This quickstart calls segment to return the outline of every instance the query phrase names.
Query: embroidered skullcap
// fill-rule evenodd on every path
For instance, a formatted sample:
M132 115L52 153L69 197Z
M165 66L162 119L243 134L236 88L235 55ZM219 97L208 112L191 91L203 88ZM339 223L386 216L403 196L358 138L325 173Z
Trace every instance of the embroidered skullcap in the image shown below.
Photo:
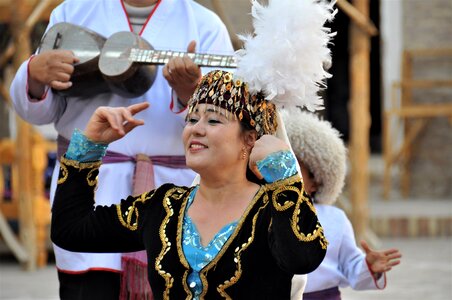
M327 121L319 119L315 114L302 111L299 109L295 108L288 110L281 111L281 113L292 148L297 158L306 165L309 170L314 176L314 180L318 185L318 189L315 195L316 202L327 204L331 204L335 202L343 189L346 172L347 151L343 141L340 137L340 133Z
M252 94L249 93L247 83L235 78L233 73L219 70L215 70L206 74L198 85L192 97L189 101L189 109L188 114L192 113L198 104L211 104L224 109L231 113L233 117L246 124L257 131L259 137L265 134L275 134L277 127L275 105L265 100L262 93Z

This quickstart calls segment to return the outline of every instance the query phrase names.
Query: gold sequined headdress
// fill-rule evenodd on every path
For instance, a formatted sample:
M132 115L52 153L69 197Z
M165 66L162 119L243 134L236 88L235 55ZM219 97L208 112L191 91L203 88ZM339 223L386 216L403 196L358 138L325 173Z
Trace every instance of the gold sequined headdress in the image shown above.
M332 35L328 28L324 27L325 22L332 19L334 15L333 2L322 0L268 0L268 6L263 6L255 0L252 3L252 10L254 34L240 37L244 42L244 47L236 52L237 69L234 73L217 70L210 72L203 77L189 102L189 115L199 103L207 103L223 108L258 132L258 136L265 134L274 134L278 129L277 107L288 106L298 106L305 107L310 110L315 110L322 107L322 100L317 94L325 79L330 76L324 69L323 65L331 60L330 52L327 46Z
M233 78L233 74L229 72L218 70L210 72L203 77L190 101L188 114L196 108L197 104L207 103L220 107L230 112L233 117L246 124L257 131L259 137L265 134L275 134L277 126L275 111L275 105L265 99L263 94L259 93L251 95L249 92L247 83Z

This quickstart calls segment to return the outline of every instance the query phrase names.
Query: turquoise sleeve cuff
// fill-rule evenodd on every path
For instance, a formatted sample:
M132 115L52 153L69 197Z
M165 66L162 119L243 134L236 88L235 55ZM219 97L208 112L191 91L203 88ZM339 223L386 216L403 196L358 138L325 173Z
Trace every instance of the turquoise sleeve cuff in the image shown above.
M69 159L81 162L87 162L98 161L102 159L105 155L108 144L101 144L90 141L79 129L75 129L72 135L68 149L65 156L68 160Z
M291 177L297 173L296 163L296 159L290 150L285 150L272 153L262 160L258 161L257 164L258 169L264 178L266 182L270 183Z

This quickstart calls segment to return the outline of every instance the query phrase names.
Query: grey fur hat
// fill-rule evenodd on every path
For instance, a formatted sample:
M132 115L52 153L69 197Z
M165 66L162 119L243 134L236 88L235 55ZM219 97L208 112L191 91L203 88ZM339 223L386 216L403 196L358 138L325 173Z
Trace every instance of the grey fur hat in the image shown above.
M340 137L340 133L327 121L319 119L315 114L303 111L298 108L287 109L281 110L281 116L284 122L289 140L292 148L298 159L306 165L313 174L318 187L315 197L316 202L326 204L333 204L337 199L343 189L346 171L346 167L347 151L343 141Z

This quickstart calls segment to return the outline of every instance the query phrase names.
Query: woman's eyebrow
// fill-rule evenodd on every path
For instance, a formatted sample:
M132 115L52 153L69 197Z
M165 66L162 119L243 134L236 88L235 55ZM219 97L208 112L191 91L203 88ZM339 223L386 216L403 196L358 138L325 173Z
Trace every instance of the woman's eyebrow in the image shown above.
M206 111L207 113L211 113L218 114L226 118L225 114L224 114L218 109L216 110L212 108L207 108Z

